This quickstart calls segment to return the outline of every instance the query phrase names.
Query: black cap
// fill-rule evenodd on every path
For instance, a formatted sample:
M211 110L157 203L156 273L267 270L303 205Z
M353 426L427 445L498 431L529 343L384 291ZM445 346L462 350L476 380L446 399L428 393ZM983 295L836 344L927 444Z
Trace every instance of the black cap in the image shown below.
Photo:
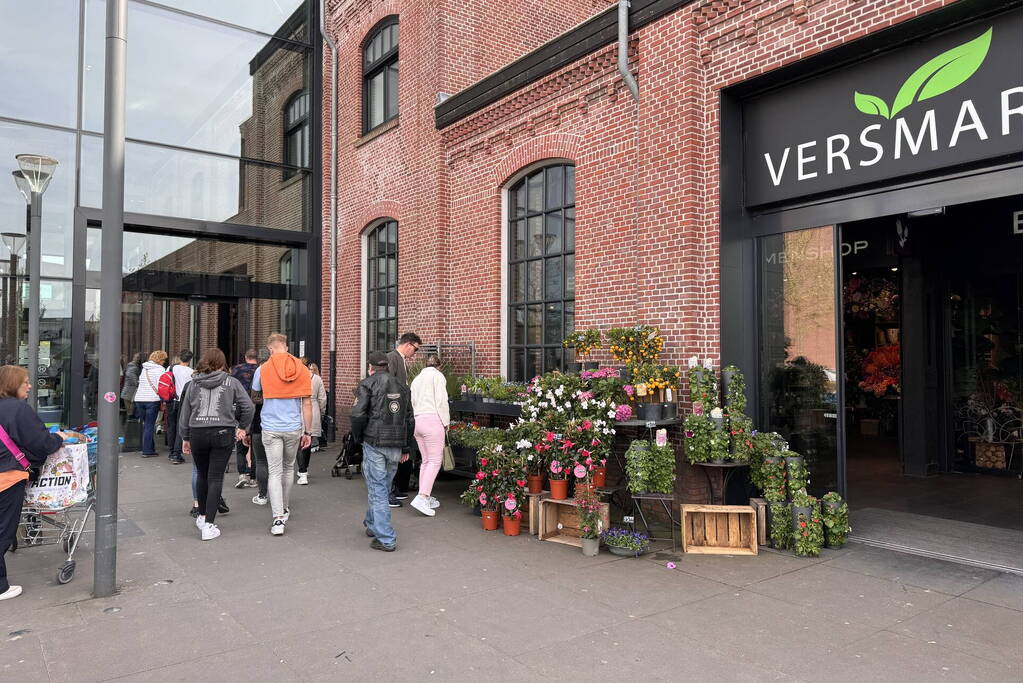
M387 356L383 352L377 351L373 351L368 356L368 364L375 366L388 366L388 361Z

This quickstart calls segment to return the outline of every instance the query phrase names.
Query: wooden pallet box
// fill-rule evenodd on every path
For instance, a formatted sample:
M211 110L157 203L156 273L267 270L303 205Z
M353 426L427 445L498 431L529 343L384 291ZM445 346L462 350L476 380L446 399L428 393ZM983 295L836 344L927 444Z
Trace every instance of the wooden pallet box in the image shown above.
M752 506L700 505L682 504L681 509L681 521L683 541L683 551L687 553L705 554L758 555L757 532L757 515Z
M758 545L767 546L767 501L762 498L750 498L750 504L756 512L757 528L757 539Z
M549 541L582 547L578 510L574 499L556 500L547 498L539 500L539 539L543 541ZM603 529L609 528L609 505L605 502L602 506L602 519Z

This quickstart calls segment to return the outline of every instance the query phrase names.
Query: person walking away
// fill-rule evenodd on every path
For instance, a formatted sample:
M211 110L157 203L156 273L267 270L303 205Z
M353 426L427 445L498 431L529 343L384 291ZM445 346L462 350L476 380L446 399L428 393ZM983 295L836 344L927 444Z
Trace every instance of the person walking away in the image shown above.
M227 374L227 363L223 352L216 348L205 350L200 360L197 371L188 383L186 391L179 399L179 417L176 431L181 435L183 452L191 454L198 471L197 495L199 514L195 521L203 541L216 539L221 533L215 522L222 490L224 474L236 441L243 440L253 417L254 409L249 394L237 379Z
M288 353L287 337L279 333L272 333L266 342L271 357L254 372L252 389L263 393L263 406L261 414L262 441L266 451L268 470L268 492L273 519L270 529L272 535L282 535L290 515L290 494L298 451L309 446L312 416L311 397L312 392L310 374L298 358Z
M363 471L367 489L367 511L364 521L365 533L373 539L370 545L373 549L389 552L396 550L396 535L391 522L391 510L388 502L390 489L399 464L409 459L408 446L414 432L414 422L409 391L405 384L388 374L388 357L380 352L372 352L369 356L368 376L357 386L356 401L351 414L352 437L363 446Z
M21 594L22 586L9 584L4 554L14 543L22 509L30 466L41 466L47 457L61 448L64 437L62 432L50 433L40 418L26 401L31 387L26 369L18 366L7 365L0 367L0 601L14 598Z
M134 397L137 415L143 423L142 446L142 457L153 457L157 455L155 444L155 434L156 422L160 411L161 401L157 390L168 356L164 350L156 350L151 353L148 360L141 366L139 385Z
M167 420L167 438L170 449L169 460L174 464L181 464L185 462L182 456L182 439L178 433L178 422L181 400L185 386L191 378L194 372L191 364L194 354L189 349L183 349L178 356L179 360L171 369L174 380L175 394L173 399L166 402Z
M387 354L389 374L408 388L407 362L414 357L422 343L420 338L417 334L409 332L401 336L395 348ZM407 499L411 475L415 459L411 449L415 446L415 442L411 440L408 453L410 457L402 461L394 478L394 483L389 502L391 507L401 507L401 501Z
M246 445L250 446L248 464L254 473L254 477L257 488L257 494L252 498L252 502L257 505L266 505L268 501L268 469L265 448L262 442L261 414L263 405L262 392L252 391L250 395L255 407L254 417L245 440Z
M135 353L125 369L122 389L120 395L124 405L126 416L126 420L130 420L135 417L135 409L134 398L138 389L142 364L142 353Z
M236 447L236 463L239 476L234 488L256 487L256 482L254 478L254 470L249 463L252 461L251 446L241 440ZM251 392L253 376L258 368L258 355L256 349L248 349L245 353L243 362L236 365L231 369L231 375L239 381L247 392Z
M411 506L426 516L435 516L439 503L432 495L432 487L442 465L446 430L450 422L450 414L446 379L439 369L440 359L436 354L430 354L423 369L412 382L410 391L415 423L414 435L422 458L419 474L419 493L411 502Z
M312 420L310 432L312 440L310 445L300 450L297 461L298 469L297 485L308 485L308 468L314 447L318 448L319 439L322 434L322 415L327 403L327 396L322 379L319 375L318 368L315 363L309 363L307 358L303 357L301 361L307 365L311 378L312 399L311 403L312 411Z

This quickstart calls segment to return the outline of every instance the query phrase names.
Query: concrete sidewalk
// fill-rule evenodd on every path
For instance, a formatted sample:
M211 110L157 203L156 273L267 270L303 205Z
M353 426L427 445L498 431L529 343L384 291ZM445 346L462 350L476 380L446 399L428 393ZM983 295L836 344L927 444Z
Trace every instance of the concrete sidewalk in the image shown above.
M25 548L7 557L11 579L25 587L22 597L0 604L0 681L198 680L241 681L351 680L650 680L1009 681L1023 678L1023 578L860 546L827 552L815 561L763 550L758 557L648 555L644 558L584 557L577 548L481 531L479 519L456 503L462 480L440 481L437 493L443 505L432 520L407 507L393 511L400 549L395 554L370 550L361 523L365 507L364 482L329 478L330 453L314 456L310 486L295 488L287 535L269 536L270 509L251 504L252 489L224 491L232 513L217 519L224 535L203 544L188 512L190 466L173 466L164 458L121 457L119 568L119 596L91 600L91 542L79 551L76 577L68 586L54 583L62 559L57 547Z

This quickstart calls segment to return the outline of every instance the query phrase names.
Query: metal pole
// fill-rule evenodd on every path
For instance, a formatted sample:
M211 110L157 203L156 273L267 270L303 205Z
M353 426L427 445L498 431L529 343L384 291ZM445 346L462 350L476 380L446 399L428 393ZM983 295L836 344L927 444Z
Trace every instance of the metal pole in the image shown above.
M122 252L123 248L126 56L127 0L107 0L104 112L102 259L99 367L99 391L98 412L99 434L94 577L94 597L112 596L116 588L116 567L119 407L117 402L121 353Z
M338 181L337 176L337 151L338 129L337 107L338 95L338 63L336 42L326 27L327 7L327 0L321 0L319 13L320 31L331 52L331 86L330 119L331 127L329 151L330 155L330 217L329 221L330 233L330 266L329 331L329 364L328 415L330 419L330 441L336 440L337 343L336 338L337 281L339 253L338 245L337 196Z
M38 405L38 375L40 332L40 298L41 276L41 193L32 191L30 203L29 240L29 301L28 324L28 364L29 381L32 388L29 394L29 401L32 408L36 409Z

